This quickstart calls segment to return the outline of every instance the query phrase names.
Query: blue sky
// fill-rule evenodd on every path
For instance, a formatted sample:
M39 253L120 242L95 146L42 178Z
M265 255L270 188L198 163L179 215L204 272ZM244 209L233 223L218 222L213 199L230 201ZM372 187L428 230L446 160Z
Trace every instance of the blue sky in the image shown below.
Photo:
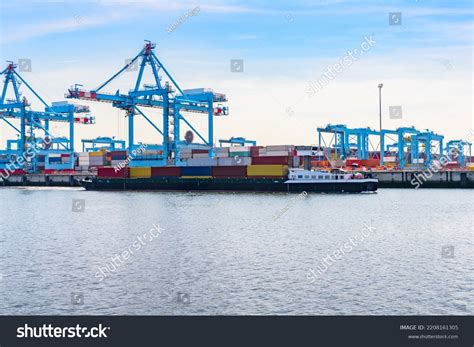
M145 38L157 43L157 54L183 88L210 87L229 96L231 117L216 122L216 137L243 136L256 139L262 143L315 143L315 127L329 123L345 123L351 126L377 126L377 84L384 81L384 124L389 128L411 125L421 128L429 128L450 138L463 138L472 127L472 68L473 10L471 1L348 1L338 0L304 1L180 1L39 1L8 2L1 0L0 60L32 59L32 72L24 72L24 77L49 101L61 99L68 86L79 81L92 89L120 68L126 59L138 53ZM326 68L339 61L349 50L359 47L366 37L372 37L377 43L348 68L340 73L315 97L310 98L304 93L308 83L315 83ZM77 131L79 136L124 135L126 126L116 110L104 105L91 105L99 121L96 127ZM170 33L165 30L180 17L197 6L200 12L185 20ZM404 111L402 120L388 119L389 105L401 105ZM230 73L230 59L244 59L244 73ZM402 12L402 25L389 26L389 12ZM131 74L120 81L122 89L134 85ZM153 133L144 127L142 133L145 140L153 141ZM9 132L0 130L1 142Z

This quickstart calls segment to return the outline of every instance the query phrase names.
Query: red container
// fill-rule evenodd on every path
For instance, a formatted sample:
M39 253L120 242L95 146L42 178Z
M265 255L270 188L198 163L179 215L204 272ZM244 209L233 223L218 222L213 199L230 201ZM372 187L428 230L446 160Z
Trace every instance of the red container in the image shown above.
M98 167L97 170L97 177L102 178L125 178L129 177L129 168L125 167L116 171L117 170L113 167Z
M250 151L251 157L258 157L259 155L259 149L264 147L262 146L252 146L251 148L250 146Z
M119 151L111 151L107 153L108 155L113 156L125 156L127 155L127 151L123 150Z
M359 163L360 163L359 166L366 167L375 167L379 165L379 160L371 159L367 159L369 160L360 160ZM349 159L345 164L349 166L352 165L347 163L349 161Z
M290 165L290 157L286 156L276 156L272 157L268 156L270 157L253 157L252 160L252 165Z
M212 168L212 176L215 177L221 177L219 178L228 177L232 177L239 178L246 177L246 166L215 166L213 167Z
M449 162L445 165L445 169L456 169L460 168L460 164L455 162Z
M151 177L179 177L181 174L181 168L179 167L152 167L151 170Z
M14 170L11 174L12 175L25 175L26 173L26 171L22 169L18 169Z
M207 154L209 151L208 150L192 149L192 154Z
M70 157L70 154L60 154L61 158L66 158Z

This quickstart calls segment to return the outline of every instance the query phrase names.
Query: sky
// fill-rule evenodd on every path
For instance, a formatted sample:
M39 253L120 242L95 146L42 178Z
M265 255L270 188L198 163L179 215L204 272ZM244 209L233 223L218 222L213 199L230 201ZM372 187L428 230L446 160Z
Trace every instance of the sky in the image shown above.
M214 139L242 136L262 144L317 144L317 127L329 124L345 124L350 127L379 127L378 84L382 82L382 120L384 128L393 129L404 126L414 126L420 130L428 129L445 136L447 140L466 138L473 126L472 99L473 2L413 0L383 1L322 0L308 1L161 1L75 0L71 1L41 0L0 1L0 63L6 66L7 60L30 59L32 70L19 73L48 102L63 100L68 87L78 82L88 89L96 88L139 52L146 39L156 43L155 53L182 89L206 87L228 95L229 117L215 117ZM125 140L127 136L127 124L123 113L107 104L77 101L90 106L97 123L89 126L76 125L76 147L82 137L113 136ZM143 121L137 121L136 140L155 144L161 141L155 131ZM132 89L136 79L136 71L123 74L110 91ZM186 117L202 134L206 134L205 116ZM3 123L0 127L0 148L14 134ZM242 60L241 71L231 71L232 59ZM40 109L40 105L25 91L34 108ZM161 119L156 111L145 111L153 118ZM57 135L65 129L60 124L54 130Z

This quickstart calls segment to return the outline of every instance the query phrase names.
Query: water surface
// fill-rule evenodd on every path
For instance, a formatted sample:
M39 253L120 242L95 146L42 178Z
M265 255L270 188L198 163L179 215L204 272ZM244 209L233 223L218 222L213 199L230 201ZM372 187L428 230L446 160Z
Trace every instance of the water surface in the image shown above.
M0 188L0 314L142 314L146 315L199 314L211 315L256 314L336 315L381 314L474 314L474 239L473 228L474 192L470 190L410 190L382 189L376 194L308 194L306 198L290 194L131 192L92 192L79 189L23 188ZM308 274L320 265L323 259L365 230L371 228L370 233L333 263L315 279ZM108 265L111 270L102 281L98 270ZM118 255L114 261L120 265L114 267L111 258ZM126 260L122 255L127 249L129 253Z

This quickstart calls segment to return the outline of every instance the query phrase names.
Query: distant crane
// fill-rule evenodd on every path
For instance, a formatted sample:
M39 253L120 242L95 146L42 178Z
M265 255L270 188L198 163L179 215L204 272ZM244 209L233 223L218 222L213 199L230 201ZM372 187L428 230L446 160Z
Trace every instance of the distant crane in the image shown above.
M75 113L86 113L90 111L88 107L71 104L67 102L53 102L51 106L47 104L31 86L16 71L16 64L9 60L7 67L0 74L5 76L0 99L0 120L17 132L18 139L7 141L6 149L0 150L0 169L23 169L29 172L34 172L38 170L39 156L45 156L45 169L59 170L64 169L74 169L74 123L91 124L95 122L94 117L89 115L75 117ZM31 105L26 98L21 95L20 88L21 84L25 86L39 101L44 107L44 111L34 111L30 109ZM50 131L50 122L60 122L69 124L69 135L65 137L55 137ZM7 99L7 92L10 85L13 90L14 99ZM52 157L57 158L66 153L68 160L53 160Z

